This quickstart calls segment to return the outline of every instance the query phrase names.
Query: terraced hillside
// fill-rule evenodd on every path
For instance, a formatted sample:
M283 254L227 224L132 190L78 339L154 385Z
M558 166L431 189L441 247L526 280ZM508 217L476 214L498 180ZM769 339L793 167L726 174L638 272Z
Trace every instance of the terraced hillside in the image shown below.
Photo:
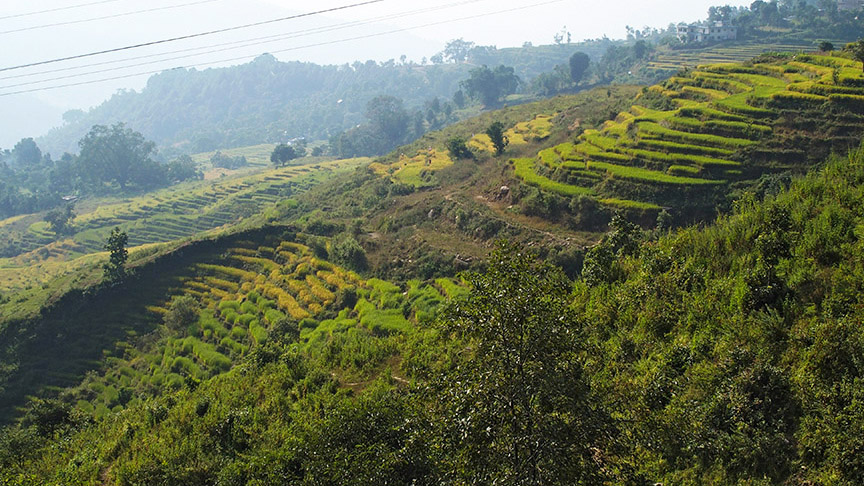
M0 225L0 247L8 257L0 258L0 321L27 319L39 315L43 307L56 301L69 291L97 285L102 279L102 264L106 258L103 246L113 228L118 227L129 235L129 265L133 267L144 264L155 256L184 244L190 240L259 226L297 202L294 198L313 186L366 163L365 158L326 162L223 178L216 181L199 181L124 200L84 200L77 205L72 234L59 236L50 231L39 213L3 221Z
M647 67L652 70L673 72L685 68L692 68L704 64L746 62L767 52L795 52L812 51L815 43L804 41L800 42L788 41L786 42L742 42L729 44L725 43L705 48L693 49L670 49L661 51L648 63ZM839 41L836 45L843 45Z
M712 215L717 205L736 186L774 172L804 170L813 162L823 159L830 150L844 150L857 146L864 129L864 78L860 63L840 56L789 55L765 57L744 64L704 64L693 70L683 71L662 84L645 89L633 106L599 128L586 130L573 140L540 151L533 158L515 158L512 162L516 176L526 183L563 196L591 196L605 203L657 209L666 207L695 216Z
M48 225L37 215L13 218L0 222L0 237L5 243L7 257L0 259L0 290L13 290L44 282L70 261L103 251L103 245L112 228L118 227L129 234L129 246L137 247L184 238L237 222L297 193L341 170L352 168L364 163L365 159L355 159L264 171L256 174L215 181L202 181L180 185L132 199L85 201L80 204L79 215L71 222L75 234L60 238L48 229ZM43 276L39 280L33 271Z
M306 348L356 344L365 335L385 338L411 334L417 325L431 321L443 299L464 293L463 287L453 280L409 281L402 287L377 279L365 279L354 272L316 257L311 246L329 246L329 240L276 227L194 244L147 268L119 294L110 292L93 300L70 297L48 314L41 326L57 330L40 333L41 338L22 341L17 367L28 371L5 377L0 388L0 416L8 417L12 407L21 405L26 397L62 387L76 387L69 392L81 410L101 416L150 397L225 373L252 351L268 342L272 331L277 339L296 339ZM384 348L360 368L349 363L335 365L347 380L360 380L391 356ZM82 306L86 309L102 309L99 313L72 314L68 309ZM4 365L12 363L6 355Z

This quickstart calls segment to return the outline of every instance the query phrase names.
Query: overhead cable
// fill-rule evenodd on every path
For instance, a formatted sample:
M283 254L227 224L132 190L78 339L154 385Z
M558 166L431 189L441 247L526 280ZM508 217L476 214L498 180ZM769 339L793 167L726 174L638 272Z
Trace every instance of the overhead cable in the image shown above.
M28 12L3 16L0 16L0 20L5 20L7 19L18 18L61 11L91 6L117 2L122 0L102 0L93 2L68 6Z
M0 86L0 90L45 83L78 77L99 74L194 57L244 48L323 33L421 14L482 2L491 0L466 0L450 4L394 14L368 19L348 22L298 31L290 33L273 35L244 40L167 52L117 60L107 61L80 66L64 68L10 76L0 77L0 80L15 79L43 74L71 71L91 67L118 63L147 58L160 57L171 54L194 51L206 51L121 66L66 75L15 84ZM222 47L216 50L212 47Z
M529 5L448 20L429 23L406 28L402 28L388 31L329 41L272 51L269 53L274 54L298 50L366 39L451 23L517 11L562 2L568 0L550 0ZM136 73L112 77L53 86L0 93L0 97L71 87L156 74L181 69L188 69L251 59L259 56L256 54L209 62L176 67L175 68Z
M159 11L173 9L215 2L220 0L200 0L181 4L164 6L135 11L118 13L99 17L90 18L66 21L14 29L4 31L0 31L0 35L4 35L47 28L70 25L78 24L123 17L145 13L149 13Z
M0 68L0 72L8 71L30 67L95 56L105 54L172 42L211 35L253 27L280 22L348 9L366 5L384 2L386 0L368 0L363 2L326 9L274 19L237 26L181 36L110 49L31 63L8 67Z

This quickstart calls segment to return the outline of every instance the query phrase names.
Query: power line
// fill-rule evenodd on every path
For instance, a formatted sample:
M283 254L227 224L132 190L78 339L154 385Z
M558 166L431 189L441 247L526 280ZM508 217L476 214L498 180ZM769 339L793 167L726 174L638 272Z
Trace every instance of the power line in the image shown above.
M465 0L444 5L403 12L367 19L302 30L290 33L266 36L243 40L166 52L130 58L102 62L79 66L56 69L4 77L0 77L0 80L14 79L52 73L69 71L98 66L118 63L141 59L166 56L171 54L209 49L203 52L161 59L111 68L73 74L3 86L0 86L0 90L45 83L78 77L98 74L193 57L271 43L289 39L328 32L421 14L458 7L491 0ZM211 49L215 47L224 47L219 49Z
M9 15L0 17L0 20L4 20L8 19L17 18L61 11L109 3L114 3L121 0L102 0L93 2L49 9L16 14Z
M442 21L435 22L399 29L324 42L316 43L273 51L270 54L274 54L298 50L366 39L423 28L431 27L456 22L468 20L517 11L562 2L568 0L550 0L529 5ZM247 55L233 58L166 69L118 76L100 79L39 88L30 89L4 93L0 93L0 97L85 85L162 73L168 71L182 69L187 69L255 58L258 55Z
M198 0L198 1L175 5L171 5L135 11L119 13L115 14L92 18L83 19L53 23L15 29L4 31L0 31L0 35L3 35L40 29L85 23L102 20L111 19L140 14L185 7L214 2L222 0Z
M280 18L248 24L187 35L110 49L43 61L8 67L0 68L1 72L54 63L122 51L194 38L264 25L333 12L371 4L380 3L386 0L368 0L363 2L337 7Z

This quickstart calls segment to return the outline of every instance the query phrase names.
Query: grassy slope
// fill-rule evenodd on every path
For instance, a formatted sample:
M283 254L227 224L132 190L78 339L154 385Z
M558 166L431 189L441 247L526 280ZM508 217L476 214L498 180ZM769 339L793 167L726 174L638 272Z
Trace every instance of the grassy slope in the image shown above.
M726 63L745 62L766 52L804 52L813 50L814 42L803 40L802 41L772 42L750 41L743 41L728 43L723 43L705 48L691 49L668 49L659 51L648 64L649 69L668 72L674 72L684 68L693 68L700 64L713 63ZM835 45L843 45L840 41Z
M273 328L288 320L295 326L301 321L300 339L309 345L320 345L335 332L345 332L356 325L375 335L404 334L411 331L413 322L434 318L436 306L453 290L448 284L422 284L418 281L406 283L405 289L377 280L365 280L357 274L315 257L311 248L294 240L317 244L327 241L318 237L294 233L291 227L268 227L186 244L140 268L133 278L118 288L105 289L90 297L70 293L27 330L33 337L16 336L15 329L6 329L6 343L20 343L15 356L7 354L3 361L9 365L17 355L18 372L4 378L0 400L0 416L10 417L13 407L22 405L26 396L39 395L52 388L78 386L70 397L81 409L99 416L185 385L189 379L204 380L227 371L253 348L264 343ZM173 329L161 325L172 295L190 295L201 306L199 319L187 328ZM404 315L403 304L412 306L412 314ZM84 379L88 370L97 372ZM355 297L346 300L346 292Z
M459 253L469 261L483 256L489 238L498 235L526 242L541 241L555 251L573 244L595 242L596 235L575 233L566 227L600 228L605 222L603 217L592 220L585 215L598 212L595 205L551 200L556 214L538 214L524 208L531 191L514 183L514 176L553 194L594 198L600 205L651 215L659 203L686 211L694 207L710 213L730 189L729 181L753 179L779 162L775 156L768 165L756 159L744 167L740 161L755 153L768 158L785 140L814 134L780 119L782 113L811 103L810 96L842 88L847 96L857 89L858 77L854 63L841 57L788 59L749 66L711 65L652 88L643 95L671 100L675 109L650 109L643 101L615 116L635 88L620 86L490 112L431 134L377 161L371 168L388 183L376 188L366 172L350 177L363 180L364 191L392 191L386 178L425 189L415 194L389 199L386 208L375 198L368 205L347 187L357 182L345 181L313 191L299 208L276 211L274 217L300 218L303 224L325 219L341 231L353 226L362 218L357 237L368 250L375 271L385 276L391 271L407 277L416 273L410 262L433 251L440 260ZM10 238L21 238L30 251L0 263L5 289L19 292L3 305L4 317L33 316L45 302L58 298L67 288L87 286L98 279L97 254L108 230L116 224L129 232L133 244L142 246L132 254L144 258L156 251L144 245L190 237L233 221L237 215L248 215L293 193L293 181L315 168L295 167L250 176L182 186L134 200L121 201L85 211L74 221L79 232L66 241L50 242L52 235L32 216L2 223L0 230ZM515 173L493 161L482 132L492 121L502 121L508 128L508 157L516 157ZM454 135L469 138L479 153L478 162L451 161L444 150L445 141ZM819 103L832 103L841 118L855 100L823 97ZM779 156L799 161L806 148L782 152ZM756 95L767 101L767 108L752 106ZM840 87L834 84L832 64L836 65ZM236 151L251 156L260 146ZM498 191L505 184L513 187L508 194ZM853 118L847 130L860 130ZM548 211L551 201L541 194ZM573 144L573 134L585 130ZM806 110L807 117L815 117L814 110ZM742 93L750 97L733 100Z
M832 69L823 64L837 63L841 85L856 90L855 64L843 58L800 59L746 66L710 65L647 91L675 101L677 108L663 111L639 105L615 115L636 89L624 86L562 97L488 113L428 135L373 164L371 172L361 171L311 191L297 207L287 206L272 213L271 218L299 221L303 226L326 220L338 232L350 229L367 251L374 273L400 279L451 272L484 256L490 237L505 236L524 243L539 243L551 256L597 239L596 235L571 231L586 214L596 214L599 208L583 202L562 211L558 202L558 219L548 214L539 217L519 206L532 193L514 183L514 176L542 189L568 196L588 196L608 207L651 213L659 196L671 193L690 204L719 184L727 192L726 180L754 177L760 173L738 163L740 151L758 143L770 150L772 145L761 140L772 128L789 136L790 127L778 126L775 115L787 108L770 104L789 102L776 95L825 91L833 88ZM20 293L3 305L4 317L33 316L45 302L58 299L68 288L89 286L98 280L97 253L107 231L116 224L130 232L133 243L142 245L188 237L232 220L240 210L254 214L264 204L273 204L291 193L291 181L312 168L296 167L240 178L180 187L139 199L102 206L77 217L78 233L69 241L49 244L4 263L7 289L17 288ZM492 158L481 132L493 121L502 121L509 129L508 157L517 157L515 174ZM444 151L444 142L453 135L471 139L479 154L478 161L451 161ZM37 244L51 236L31 217L3 223L0 231L24 233ZM755 107L744 97L740 107L723 101L750 90L769 100L769 108ZM389 179L425 189L403 197L394 193ZM140 248L132 256L146 261L158 249ZM606 222L600 218L582 226L599 228ZM767 118L751 118L759 110L765 110ZM504 185L513 186L509 194L498 191ZM573 144L573 131L585 131ZM714 199L701 200L713 209ZM251 155L256 148L238 150ZM795 98L796 107L808 103Z
M632 255L614 255L618 238L606 240L614 256L604 264L605 277L576 282L573 291L586 375L609 420L600 435L614 437L607 450L596 449L594 456L611 484L856 484L864 471L860 453L862 348L861 306L864 151L834 162L766 202L742 201L736 213L704 228L685 229L639 246ZM404 444L424 444L421 431L406 425L423 418L402 409L391 422L392 409L424 395L403 392L423 383L425 367L400 367L400 352L415 365L447 348L422 326L421 308L457 288L453 282L409 283L401 287L378 280L362 279L310 256L307 246L286 242L284 235L258 235L259 246L225 241L229 253L254 267L231 266L205 267L221 276L217 282L206 272L182 284L200 293L214 316L188 328L191 340L170 331L159 335L169 360L128 353L109 376L92 379L69 395L102 418L37 451L18 470L44 482L72 476L86 484L110 481L137 483L162 475L181 481L213 482L217 478L271 478L270 474L295 474L320 480L308 467L317 455L310 453L306 427L318 417L328 417L326 435L349 429L316 453L340 458L340 470L369 467L367 461L394 460L387 447L394 443L400 453L425 457L430 451L401 449ZM291 348L269 348L256 344L251 322L241 324L237 344L262 349L241 365L210 380L207 362L219 363L215 339L228 331L238 307L253 319L266 317L266 309L280 306L259 298L272 284L288 292L299 273L312 274L334 288L353 284L363 299L328 320L300 325L300 347L311 345L331 374L310 372L309 357ZM188 377L162 380L178 390L159 400L140 401L118 392L122 387L147 383L166 370L165 361ZM372 312L384 313L373 321L394 324L395 332L375 331L362 318ZM385 375L374 387L353 399L379 371ZM130 410L107 414L107 406L126 404ZM338 440L348 440L356 455L346 454ZM327 345L315 350L316 332ZM256 267L269 269L269 273L249 272ZM194 256L185 265L201 265ZM303 291L290 291L295 302Z

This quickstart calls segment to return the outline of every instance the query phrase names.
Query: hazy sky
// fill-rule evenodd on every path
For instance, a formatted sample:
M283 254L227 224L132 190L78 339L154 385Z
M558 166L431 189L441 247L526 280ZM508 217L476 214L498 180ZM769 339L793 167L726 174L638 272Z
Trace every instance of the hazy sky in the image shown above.
M0 93L78 83L90 84L10 96L0 96L0 147L8 147L11 139L42 134L32 132L67 109L86 108L98 104L119 89L140 89L151 72L178 67L210 67L242 63L263 52L272 52L278 59L334 63L372 59L377 60L398 59L403 55L416 61L440 51L446 41L460 37L483 45L518 46L527 41L548 45L565 26L574 41L601 37L620 38L625 35L625 25L663 27L672 22L705 19L708 7L719 4L746 5L751 1L682 0L666 1L624 0L589 1L585 0L384 0L379 3L154 46L23 69L0 71ZM315 2L283 0L0 0L0 69L25 64L242 25L359 3L365 0L319 0ZM37 107L29 116L21 107ZM62 9L33 15L19 15L54 9ZM379 35L396 29L403 32Z

